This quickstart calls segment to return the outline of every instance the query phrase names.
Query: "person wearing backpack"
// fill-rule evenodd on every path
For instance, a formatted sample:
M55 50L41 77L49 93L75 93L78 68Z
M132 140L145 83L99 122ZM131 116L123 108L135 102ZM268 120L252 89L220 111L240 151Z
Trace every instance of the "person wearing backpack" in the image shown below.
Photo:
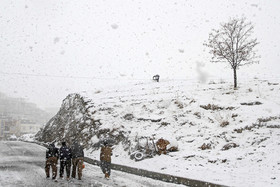
M72 156L71 153L71 149L66 146L66 142L62 142L62 145L59 151L60 163L60 177L62 180L63 176L65 167L66 169L67 180L71 179L70 178L71 164L71 160Z
M54 143L51 143L46 151L46 162L45 166L46 178L50 178L50 166L52 169L52 179L56 180L57 172L57 165L59 154L58 148L55 147Z
M76 176L76 171L78 171L78 180L81 180L82 176L83 164L84 157L84 153L83 148L81 144L77 142L73 142L75 143L71 146L72 160L72 178L75 178Z
M103 143L102 148L101 146L100 157L100 166L102 171L105 175L105 178L108 179L109 179L111 172L111 163L112 149L107 141L105 140Z

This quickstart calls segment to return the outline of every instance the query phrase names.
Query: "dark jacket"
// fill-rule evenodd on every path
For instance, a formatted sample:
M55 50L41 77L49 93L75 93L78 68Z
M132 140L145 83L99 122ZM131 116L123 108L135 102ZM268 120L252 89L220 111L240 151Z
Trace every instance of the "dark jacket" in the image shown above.
M59 153L58 148L56 148L54 144L50 144L46 152L46 158L53 157L57 157L58 158L59 157Z
M102 161L111 162L112 148L108 146L103 146L101 149L100 156L100 160Z
M75 144L71 147L71 150L72 158L83 157L84 157L84 152L82 146L77 143L73 143Z
M62 146L59 151L60 155L59 153L60 159L61 160L70 160L72 158L71 149L66 146Z

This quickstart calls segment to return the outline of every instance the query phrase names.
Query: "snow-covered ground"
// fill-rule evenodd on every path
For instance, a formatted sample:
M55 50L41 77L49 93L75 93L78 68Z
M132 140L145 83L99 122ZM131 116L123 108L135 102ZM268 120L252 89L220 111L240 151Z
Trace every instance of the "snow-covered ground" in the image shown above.
M75 179L71 179L69 182L64 179L60 179L56 182L50 179L46 179L44 168L45 160L45 152L46 148L35 144L15 141L3 142L5 141L0 141L0 186L7 187L25 187L27 186L38 187L65 186L63 187L88 186L98 187L117 186L128 187L133 186L137 187L148 186L152 187L159 186L167 187L172 186L183 186L163 182L143 177L133 175L117 171L112 171L111 178L110 180L103 179L105 178L99 167L85 164L85 168L83 171L83 177L81 182Z
M231 82L219 80L213 81L207 84L200 84L194 81L186 80L179 80L155 82L145 82L107 89L80 93L84 98L88 99L93 106L90 110L95 120L99 119L103 125L99 128L112 129L128 132L131 142L137 137L145 136L157 139L162 137L169 140L175 139L179 146L179 151L136 162L129 159L128 152L123 150L123 145L118 145L114 147L113 163L122 164L138 168L216 183L231 186L280 186L280 159L278 151L280 147L280 88L279 79L261 80L256 78L249 80L241 80L237 90L233 90ZM90 150L87 151L87 156L99 160L99 151ZM131 120L123 117L128 114L133 114ZM201 150L203 144L208 145L209 149ZM98 141L98 137L92 137L92 142ZM160 122L154 122L146 119L161 120Z

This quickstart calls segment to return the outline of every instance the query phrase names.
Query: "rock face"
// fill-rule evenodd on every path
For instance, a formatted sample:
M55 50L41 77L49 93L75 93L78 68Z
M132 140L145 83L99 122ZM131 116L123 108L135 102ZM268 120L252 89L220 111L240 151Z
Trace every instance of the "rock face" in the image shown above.
M36 135L36 140L43 142L57 142L66 141L69 145L74 141L78 141L82 143L85 148L89 148L93 146L93 145L97 140L94 142L90 141L94 135L98 138L102 138L108 136L115 138L117 142L122 140L125 138L121 132L116 133L114 129L100 129L101 124L99 120L95 120L93 116L94 112L88 109L94 107L93 103L85 98L78 94L70 94L64 99L60 109L58 113L51 119L48 122Z
M87 104L82 97L78 94L70 94L64 99L60 109L58 113L47 123L43 129L36 134L36 138L38 141L49 142L55 141L60 142L63 140L69 143L73 142L75 140L85 142L90 140L94 132L95 122L91 115L87 113Z

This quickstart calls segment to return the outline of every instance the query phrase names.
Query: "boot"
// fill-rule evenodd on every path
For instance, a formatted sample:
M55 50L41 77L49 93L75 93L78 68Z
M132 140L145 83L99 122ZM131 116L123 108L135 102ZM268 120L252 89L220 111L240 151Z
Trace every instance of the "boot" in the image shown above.
M108 179L109 179L109 174L107 173L105 173L105 178Z

